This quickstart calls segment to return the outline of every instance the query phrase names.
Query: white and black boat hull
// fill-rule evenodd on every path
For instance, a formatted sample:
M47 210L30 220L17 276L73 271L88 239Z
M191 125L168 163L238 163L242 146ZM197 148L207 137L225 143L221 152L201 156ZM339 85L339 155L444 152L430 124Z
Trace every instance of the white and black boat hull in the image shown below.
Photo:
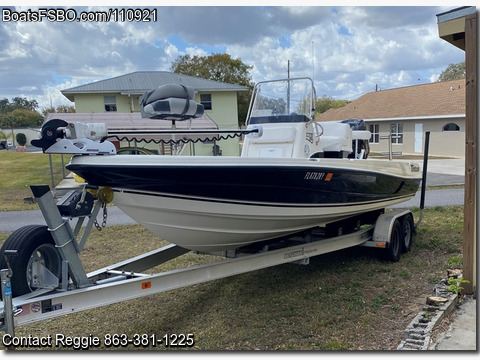
M208 252L233 249L261 241L277 238L355 215L384 208L408 200L415 195L421 180L419 168L408 163L377 160L211 157L123 156L78 156L73 158L67 168L86 179L89 184L110 187L114 190L114 203L136 221L165 240L188 249Z

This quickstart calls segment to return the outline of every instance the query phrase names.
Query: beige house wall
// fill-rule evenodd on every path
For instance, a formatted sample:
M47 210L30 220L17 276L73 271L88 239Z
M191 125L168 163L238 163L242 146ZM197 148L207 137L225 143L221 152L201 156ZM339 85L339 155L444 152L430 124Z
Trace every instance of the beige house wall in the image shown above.
M211 94L212 106L212 110L205 110L205 113L210 116L220 129L238 129L237 93L233 91L225 91L221 92L215 91L210 92L204 91L195 94L195 101L200 103L200 94ZM105 113L104 96L115 96L117 108L117 112L126 113L135 112L140 112L139 102L139 95L132 96L109 93L101 94L96 93L92 94L74 94L76 113ZM215 142L220 148L223 156L236 156L240 154L239 145L239 138L224 140ZM196 143L194 147L186 145L182 154L212 155L214 143ZM157 150L158 145L148 145L147 148Z
M204 110L215 122L221 130L238 129L237 92L200 92L195 95L195 101L200 102L200 94L211 94L212 104L212 110ZM239 138L223 140L215 142L220 148L223 156L236 156L240 155L239 144ZM209 155L212 155L212 148L214 144L204 144L208 147Z
M218 124L221 129L227 129L238 128L237 94L236 92L200 92L195 95L195 101L200 103L200 94L211 94L212 104L212 109L204 111Z
M403 124L403 144L392 144L392 151L404 154L422 154L425 143L425 132L430 131L429 155L436 156L444 156L461 158L465 156L465 117L457 118L431 119L401 120L391 120L387 121L383 120L366 120L367 128L372 124L379 124L379 129L380 137L389 135L391 130L391 125L395 123L399 123ZM379 139L379 143L370 143L370 150L373 152L388 152L388 140ZM422 151L415 152L415 124L422 124L422 138L420 146ZM444 126L450 123L455 123L460 127L460 131L443 131Z
M426 123L424 131L430 131L430 145L429 154L443 156L459 157L464 158L465 156L465 118L458 119L431 120ZM460 127L460 131L442 131L443 127L449 123L455 123Z
M8 137L7 141L13 143L11 144L19 145L17 144L16 143L16 135L19 133L23 133L26 137L27 140L26 145L27 147L31 146L30 141L35 139L39 139L41 137L40 136L39 132L33 129L29 128L20 127L18 128L14 128L13 131L13 135L12 133L12 129L10 128L0 128L0 131L3 131Z
M115 96L117 108L117 112L127 113L131 113L130 107L130 103L131 99L127 96L123 96L118 94L112 93L107 93L103 94L75 94L74 98L76 113L104 113L105 111L104 96Z

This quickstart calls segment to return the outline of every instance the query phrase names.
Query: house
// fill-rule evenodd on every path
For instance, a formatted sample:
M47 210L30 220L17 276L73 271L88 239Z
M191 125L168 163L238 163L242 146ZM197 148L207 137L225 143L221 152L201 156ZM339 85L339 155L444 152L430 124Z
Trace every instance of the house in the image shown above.
M205 112L217 125L219 129L238 129L237 92L248 91L248 87L163 71L139 71L67 89L61 91L64 96L75 103L76 113L140 113L139 97L148 91L165 84L181 84L191 87L195 90L195 101L204 105ZM239 155L239 144L238 139L220 140L217 144L210 143L196 146L196 155L212 155L212 148L216 145L220 146L223 155Z
M347 119L364 119L368 129L372 134L370 141L370 151L375 152L387 152L389 148L388 135L392 135L392 151L404 154L423 154L425 132L430 130L430 139L429 154L437 156L460 157L465 157L465 79L454 80L417 85L393 89L370 92L351 102L342 108L330 109L316 117L316 121L337 121Z

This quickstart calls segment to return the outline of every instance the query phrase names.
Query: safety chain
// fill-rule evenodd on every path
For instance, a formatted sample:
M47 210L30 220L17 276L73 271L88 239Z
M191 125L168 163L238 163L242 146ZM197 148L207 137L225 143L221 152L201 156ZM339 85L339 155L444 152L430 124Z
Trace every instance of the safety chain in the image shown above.
M103 212L103 220L101 225L101 227L97 221L95 218L94 225L99 232L100 230L101 232L102 228L106 227L107 219L107 204L105 203L102 204Z

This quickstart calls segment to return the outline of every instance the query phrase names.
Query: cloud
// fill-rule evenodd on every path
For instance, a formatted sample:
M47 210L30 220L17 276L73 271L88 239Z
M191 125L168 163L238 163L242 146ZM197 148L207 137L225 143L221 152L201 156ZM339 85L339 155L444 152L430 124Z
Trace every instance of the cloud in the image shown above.
M214 7L206 6L204 7L170 7L159 11L159 24L161 24L162 32L168 32L180 36L186 41L192 44L216 45L219 44L241 44L245 46L254 44L263 36L270 36L279 31L269 25L272 21L268 15L268 11L261 7Z
M166 6L157 8L157 22L0 22L0 99L21 96L37 100L42 108L49 106L51 97L54 105L70 103L59 93L62 89L139 70L169 70L171 64L178 56L187 54L202 56L217 52L227 52L234 58L240 58L246 65L253 65L252 76L254 82L287 76L287 67L289 62L291 76L314 76L318 94L343 99L353 99L377 86L384 89L433 81L448 64L464 61L464 53L438 37L436 14L452 8L417 6L410 7L298 6ZM109 7L69 7L78 11L107 11ZM25 12L29 7L16 8Z

